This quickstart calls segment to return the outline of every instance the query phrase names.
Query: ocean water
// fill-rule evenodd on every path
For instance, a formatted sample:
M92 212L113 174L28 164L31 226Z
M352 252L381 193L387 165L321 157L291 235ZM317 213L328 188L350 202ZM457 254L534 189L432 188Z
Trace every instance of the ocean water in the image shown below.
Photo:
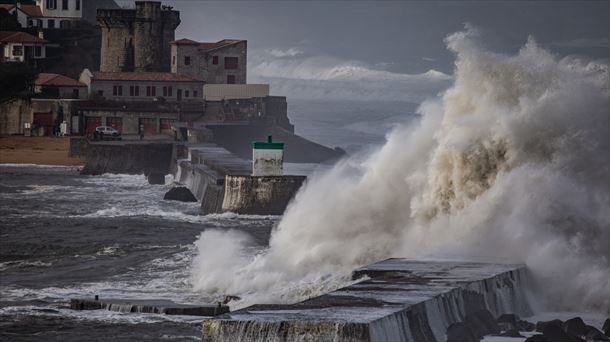
M164 193L172 187L170 176L165 185L149 185L144 176L107 174L99 176L82 176L74 167L61 167L0 164L0 341L61 341L104 340L121 341L150 340L199 340L201 317L135 314L101 311L76 311L68 309L70 298L92 297L130 299L167 299L182 303L206 304L222 300L221 294L194 290L191 278L193 260L198 252L196 244L202 233L212 231L237 231L249 236L247 253L254 255L268 246L270 233L281 217L273 216L248 216L229 214L201 215L198 203L185 203L162 200ZM290 116L297 133L320 143L340 147L353 152L383 143L385 134L397 123L412 121L415 106L411 104L350 102L309 102L301 100L290 104ZM312 169L308 164L301 169Z

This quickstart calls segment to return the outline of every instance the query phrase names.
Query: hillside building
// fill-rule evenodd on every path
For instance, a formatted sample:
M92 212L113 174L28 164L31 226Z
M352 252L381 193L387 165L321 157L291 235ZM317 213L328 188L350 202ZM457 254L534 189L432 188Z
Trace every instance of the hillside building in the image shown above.
M179 74L159 72L91 72L86 68L80 76L80 82L86 84L90 97L110 100L125 101L151 101L162 98L167 101L190 102L196 101L200 102L203 101L203 82L190 76Z
M88 97L87 86L83 83L63 75L50 73L40 73L35 81L35 85L34 92L37 94L48 94L58 98L67 99L85 99Z
M202 80L208 84L245 84L247 81L247 41L227 39L214 43L208 43L198 42L188 39L181 39L176 41L171 42L171 71L174 73L186 74Z
M4 8L11 14L15 15L18 21L23 28L27 28L34 27L47 29L64 28L68 28L73 27L75 22L82 19L82 0L37 0L35 4L22 4L20 1L15 4L0 4L0 8Z
M26 62L38 60L46 58L46 48L49 42L41 38L34 36L24 32L6 31L0 31L0 50L2 53L0 56L0 62Z

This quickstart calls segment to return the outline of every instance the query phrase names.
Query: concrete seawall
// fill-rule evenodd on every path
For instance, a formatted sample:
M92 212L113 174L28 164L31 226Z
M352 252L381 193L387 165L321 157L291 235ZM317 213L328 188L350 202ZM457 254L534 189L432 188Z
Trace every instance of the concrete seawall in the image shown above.
M241 214L280 215L284 212L289 202L295 195L306 179L306 176L227 176L225 180L224 198L222 206L222 211L229 211Z
M86 163L82 171L83 174L89 174L93 175L107 173L137 174L154 175L159 175L163 176L170 173L170 166L172 159L173 147L173 143L151 142L142 142L136 141L132 142L122 141L116 142L90 142L87 148L86 155Z
M241 214L268 215L281 215L290 201L294 196L305 180L306 176L250 176L251 168L251 162L240 158L214 144L207 143L189 147L188 159L178 160L174 177L176 181L186 186L201 203L203 214L232 211Z
M449 325L463 320L466 315L482 309L488 310L496 317L504 313L531 314L525 293L528 281L527 272L523 266L491 264L426 261L416 261L405 259L389 259L357 270L352 275L357 278L366 276L365 280L322 296L291 305L256 305L211 319L204 320L202 341L397 341L436 342L445 341L445 332Z

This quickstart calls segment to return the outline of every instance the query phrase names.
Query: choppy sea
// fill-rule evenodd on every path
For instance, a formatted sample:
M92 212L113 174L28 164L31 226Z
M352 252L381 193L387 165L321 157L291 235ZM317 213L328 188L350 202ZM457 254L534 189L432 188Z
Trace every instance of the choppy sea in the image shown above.
M105 174L100 176L82 176L74 167L60 167L0 164L0 341L132 341L199 340L201 317L122 313L105 311L75 311L69 309L69 298L88 297L146 299L169 299L177 302L201 304L213 302L218 299L193 290L190 282L191 264L196 252L194 243L203 231L213 229L243 231L252 237L252 254L267 246L272 228L282 218L275 216L246 216L229 213L201 215L198 203L185 203L162 200L164 193L172 187L170 176L165 185L149 185L144 176ZM296 133L322 144L341 147L352 153L383 143L385 134L396 124L407 123L414 118L415 105L406 103L290 101L289 115L296 128Z

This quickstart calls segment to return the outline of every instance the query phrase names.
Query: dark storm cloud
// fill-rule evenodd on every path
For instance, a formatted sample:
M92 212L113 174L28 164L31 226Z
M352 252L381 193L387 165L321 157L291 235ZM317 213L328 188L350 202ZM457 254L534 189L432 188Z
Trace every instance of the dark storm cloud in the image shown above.
M451 73L453 57L442 40L449 34L459 30L468 22L479 28L490 49L500 52L515 52L532 34L540 44L559 54L584 54L596 59L608 57L610 2L606 1L509 1L446 1L440 2L420 1L328 1L165 1L181 11L182 23L176 35L202 40L216 40L224 38L241 38L249 40L249 49L297 48L308 53L328 55L347 60L359 60L372 66L379 65L395 72L418 73L433 69Z

